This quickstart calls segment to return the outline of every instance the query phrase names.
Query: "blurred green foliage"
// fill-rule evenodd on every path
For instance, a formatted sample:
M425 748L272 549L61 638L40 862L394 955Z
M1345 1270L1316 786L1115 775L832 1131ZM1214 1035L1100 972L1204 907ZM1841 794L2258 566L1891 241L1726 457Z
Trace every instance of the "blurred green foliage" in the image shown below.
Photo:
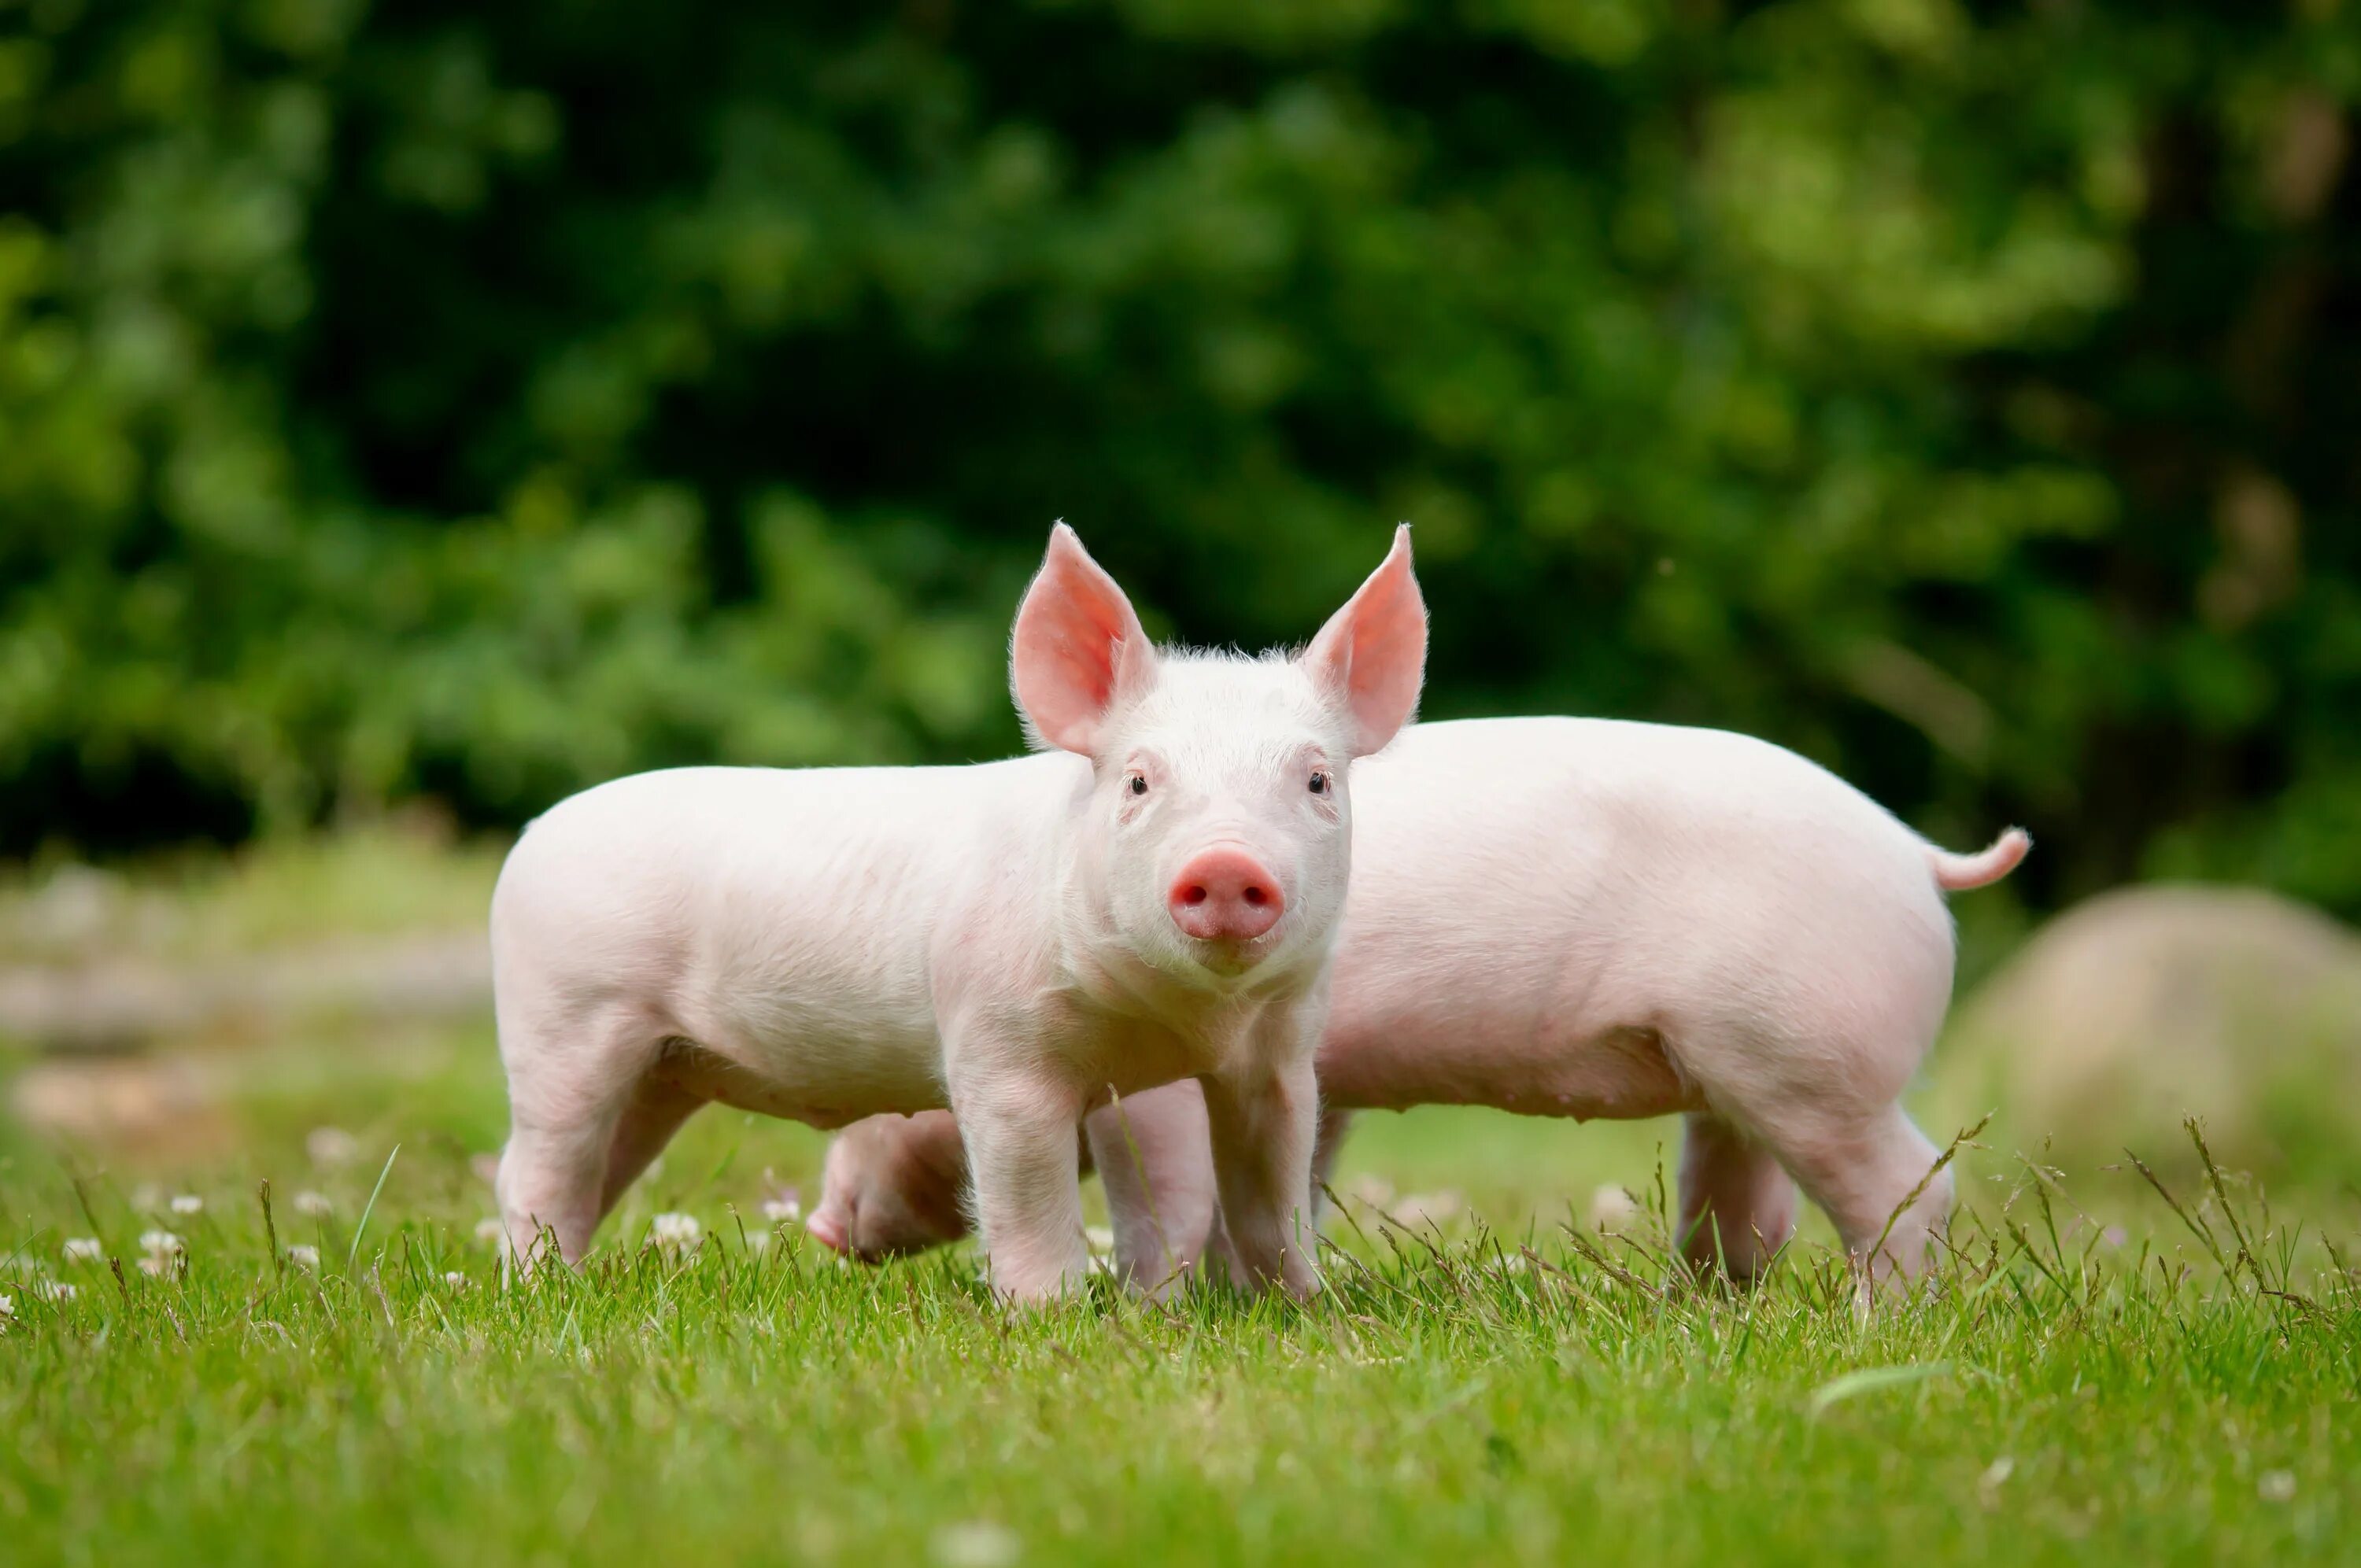
M0 850L243 835L436 795L474 821L517 822L573 787L632 768L707 758L775 763L992 756L1017 743L1001 669L1006 620L1051 517L1072 520L1163 632L1258 643L1304 637L1410 518L1436 620L1429 715L1554 709L1727 724L1799 746L1955 843L2023 818L2044 841L2027 885L2046 901L2145 872L2249 876L2361 915L2361 185L2350 148L2361 83L2361 4L1654 0L1123 0L846 7L564 0L489 5L349 0L0 0Z

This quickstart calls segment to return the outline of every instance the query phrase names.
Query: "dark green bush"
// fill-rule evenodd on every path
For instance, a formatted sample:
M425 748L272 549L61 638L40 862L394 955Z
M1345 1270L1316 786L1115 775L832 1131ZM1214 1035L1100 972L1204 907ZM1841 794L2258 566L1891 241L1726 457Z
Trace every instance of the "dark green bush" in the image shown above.
M1069 517L1166 630L1252 643L1302 637L1411 518L1437 621L1430 715L1554 708L1733 725L1802 747L1955 842L2021 817L2044 839L2028 887L2051 898L2144 872L2246 874L2361 913L2361 179L2352 170L2361 6L1827 0L1746 7L1704 0L1263 0L869 6L386 4L349 0L12 0L0 22L0 849L236 835L432 793L476 820L516 821L584 782L663 762L968 758L1015 746L1001 664L1006 618L1051 517Z

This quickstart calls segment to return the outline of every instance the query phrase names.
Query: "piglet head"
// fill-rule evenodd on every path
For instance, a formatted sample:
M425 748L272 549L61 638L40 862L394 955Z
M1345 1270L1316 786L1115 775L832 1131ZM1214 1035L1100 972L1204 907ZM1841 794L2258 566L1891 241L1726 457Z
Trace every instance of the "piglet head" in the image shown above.
M1148 641L1128 598L1061 522L1016 618L1011 663L1015 696L1037 741L1090 758L1093 782L1074 851L1084 902L1137 957L1175 977L1223 987L1323 952L1343 904L1349 861L1349 762L1384 746L1413 713L1422 681L1427 626L1405 526L1383 563L1298 657L1158 650Z

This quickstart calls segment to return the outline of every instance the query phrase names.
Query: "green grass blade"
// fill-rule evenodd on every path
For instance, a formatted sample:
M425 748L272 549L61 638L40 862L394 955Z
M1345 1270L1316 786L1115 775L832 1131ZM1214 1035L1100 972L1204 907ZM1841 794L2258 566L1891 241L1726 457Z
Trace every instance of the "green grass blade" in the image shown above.
M1834 1404L1873 1391L1949 1376L1953 1369L1949 1362L1926 1363L1861 1369L1828 1381L1815 1390L1807 1402L1812 1414L1817 1416Z
M398 1142L392 1148L356 1225L348 1249L346 1273L352 1272L368 1223L401 1146Z

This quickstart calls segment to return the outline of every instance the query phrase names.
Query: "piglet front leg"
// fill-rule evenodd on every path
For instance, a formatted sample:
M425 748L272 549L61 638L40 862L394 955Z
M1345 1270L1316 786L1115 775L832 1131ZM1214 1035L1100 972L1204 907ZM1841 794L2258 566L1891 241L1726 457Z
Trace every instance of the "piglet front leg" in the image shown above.
M1008 1064L1005 1053L988 1053L999 1061L973 1059L981 1054L963 1047L950 1076L951 1099L972 1168L980 1235L995 1295L1019 1304L1038 1304L1080 1289L1088 1275L1089 1256L1079 1185L1077 1127L1081 1102L1067 1086Z
M1209 1076L1202 1080L1216 1180L1239 1283L1252 1288L1280 1284L1300 1299L1321 1288L1312 1253L1317 1243L1311 1193L1311 1172L1319 1116L1317 1087L1311 1054L1306 1051L1262 1070Z

